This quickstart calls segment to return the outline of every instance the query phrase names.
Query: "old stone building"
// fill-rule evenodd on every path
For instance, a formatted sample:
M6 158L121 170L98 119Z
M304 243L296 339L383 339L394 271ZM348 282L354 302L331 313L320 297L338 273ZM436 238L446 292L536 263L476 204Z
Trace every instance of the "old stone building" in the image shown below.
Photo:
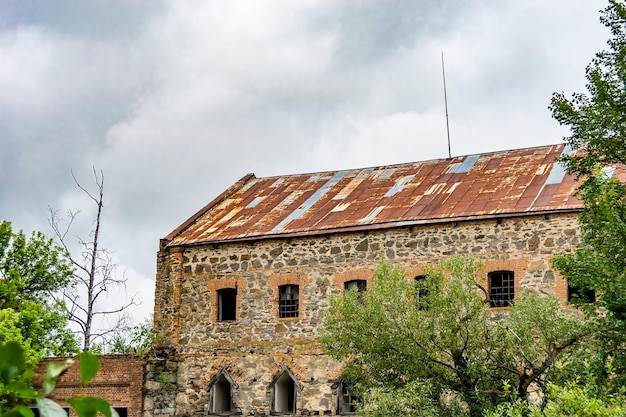
M342 382L340 365L325 355L315 340L330 295L352 286L368 290L380 254L406 267L408 280L421 276L423 266L458 252L482 257L487 271L479 278L489 290L491 308L505 308L525 290L557 295L567 303L568 285L549 264L555 251L571 250L579 241L577 217L583 205L575 197L576 182L553 160L567 150L561 145L549 146L371 168L262 178L249 174L230 187L162 240L158 254L154 317L161 362L149 368L143 415L330 415L353 413L351 389Z

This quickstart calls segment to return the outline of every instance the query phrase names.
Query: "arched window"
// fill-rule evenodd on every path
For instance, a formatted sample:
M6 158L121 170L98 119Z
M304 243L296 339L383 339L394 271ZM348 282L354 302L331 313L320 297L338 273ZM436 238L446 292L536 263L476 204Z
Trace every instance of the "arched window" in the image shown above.
M233 411L232 397L233 387L236 387L226 370L225 366L211 381L209 385L210 403L210 407L211 413L225 413Z
M279 287L279 318L295 318L299 317L299 286L291 284L289 285L283 285Z
M237 290L234 288L225 288L217 291L217 303L218 321L236 321L236 302Z
M296 413L297 383L294 377L288 369L284 365L280 365L282 369L274 379L271 386L272 412L279 413Z
M515 296L515 291L514 272L510 271L495 271L488 274L489 288L489 299L490 307L508 307L513 304Z

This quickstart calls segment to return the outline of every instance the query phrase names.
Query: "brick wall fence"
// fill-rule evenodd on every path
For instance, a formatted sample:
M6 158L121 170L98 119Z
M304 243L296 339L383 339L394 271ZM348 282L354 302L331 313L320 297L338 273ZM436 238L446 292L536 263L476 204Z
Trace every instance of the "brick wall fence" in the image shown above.
M61 377L57 386L50 397L65 407L67 407L66 399L76 395L104 397L111 405L117 409L121 417L125 415L129 417L142 417L142 389L144 378L145 360L138 355L104 355L99 357L101 365L97 376L85 386L81 388L79 372L78 361L71 366ZM34 382L38 387L42 382L48 363L53 362L63 362L66 358L46 358L38 366ZM69 417L75 416L72 410Z

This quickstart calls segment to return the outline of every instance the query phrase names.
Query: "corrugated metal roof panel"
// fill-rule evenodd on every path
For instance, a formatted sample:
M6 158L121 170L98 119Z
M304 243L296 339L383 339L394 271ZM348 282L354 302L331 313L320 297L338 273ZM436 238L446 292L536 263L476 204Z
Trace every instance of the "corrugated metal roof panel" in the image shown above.
M554 161L555 157L570 151L561 144L541 147L497 152L372 168L261 178L247 175L169 235L170 246L319 233L342 230L389 227L495 216L511 216L565 210L579 210L583 204L575 198L576 182L574 177L568 174ZM614 173L616 177L625 178L626 174L622 168Z

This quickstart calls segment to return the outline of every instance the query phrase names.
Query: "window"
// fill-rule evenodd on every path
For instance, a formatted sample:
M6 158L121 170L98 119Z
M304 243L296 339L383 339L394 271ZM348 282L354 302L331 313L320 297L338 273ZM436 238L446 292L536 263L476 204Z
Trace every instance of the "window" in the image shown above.
M128 416L128 412L127 407L114 407L115 411L118 413L119 417L126 417Z
M367 287L367 281L362 279L355 279L357 280L352 280L344 282L344 290L346 291L350 291L354 289L358 292L358 301L362 303L363 302L363 298L362 293L366 291Z
M32 410L35 417L40 417L41 415L41 413L39 409L35 407L31 407L31 412ZM68 416L69 414L70 408L68 407L62 407L62 408Z
M236 300L237 290L232 288L227 288L225 289L221 289L217 291L218 295L218 321L236 321Z
M592 289L587 289L571 285L568 280L567 295L567 299L568 303L572 303L577 302L585 304L592 304L596 302L596 292Z
M359 292L365 292L367 288L367 281L362 279L356 279L358 280L354 280L346 281L344 284L344 288L346 291L350 291L354 288Z
M428 306L427 305L427 299L429 291L426 282L426 275L419 275L414 278L416 295L417 307L420 310L426 310Z
M510 307L513 303L515 294L514 285L514 273L511 271L497 271L489 273L488 277L489 283L489 299L490 307Z
M296 413L296 382L290 372L285 367L283 370L274 381L272 389L272 412L279 413Z
M211 413L225 413L233 411L232 400L232 389L234 385L224 367L212 380L209 387L210 399L210 407Z
M299 285L284 285L279 287L279 318L297 318L299 315Z
M338 396L338 413L343 414L356 413L357 409L357 405L358 399L354 394L351 388L347 383L342 381L339 385Z

